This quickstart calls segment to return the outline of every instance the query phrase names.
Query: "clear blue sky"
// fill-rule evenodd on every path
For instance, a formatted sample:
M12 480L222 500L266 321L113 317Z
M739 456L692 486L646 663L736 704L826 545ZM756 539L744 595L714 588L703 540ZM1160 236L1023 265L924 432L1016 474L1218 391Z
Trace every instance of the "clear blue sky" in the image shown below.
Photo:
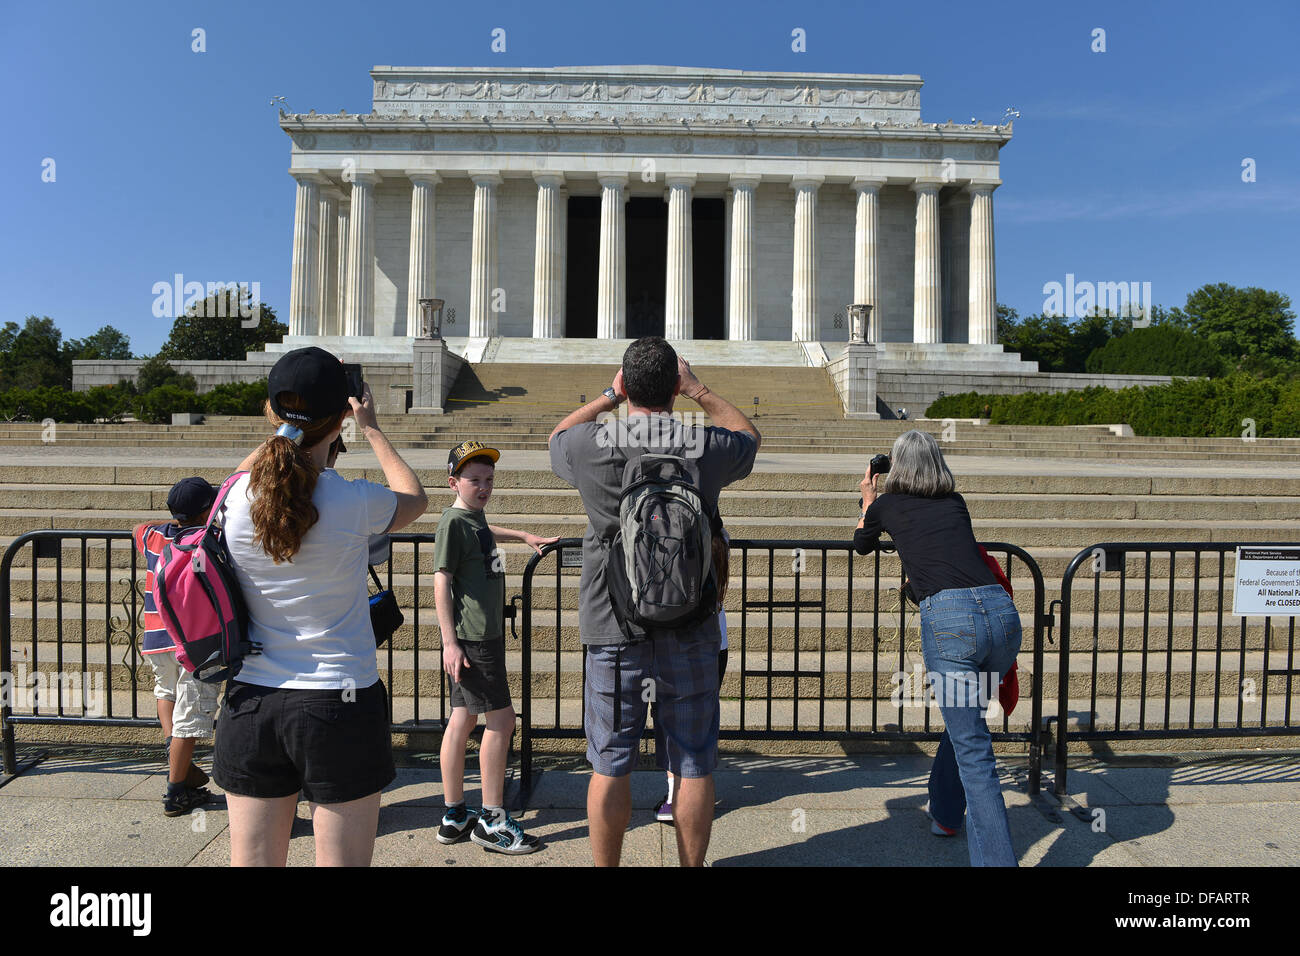
M6 292L0 322L49 314L68 337L81 337L108 323L128 333L135 353L153 352L165 339L171 320L153 318L151 286L180 272L191 278L260 281L263 299L287 319L294 185L288 174L289 140L279 129L270 97L283 94L292 110L367 112L372 65L536 66L658 64L762 70L921 74L924 120L997 123L1008 105L1020 110L1013 140L1001 153L1003 185L995 195L998 299L1025 313L1043 308L1043 283L1065 279L1151 282L1154 302L1180 306L1190 290L1215 281L1280 290L1300 304L1300 71L1295 67L1300 5L1294 1L1233 3L855 2L592 2L496 3L384 2L7 3L0 15L0 64L6 113L0 162L6 197L0 234L0 279ZM494 27L507 29L507 53L489 51ZM791 52L793 28L807 31L807 53ZM191 53L191 30L205 29L207 52ZM1242 182L1242 160L1255 159L1257 182ZM1106 52L1091 52L1093 29L1105 29ZM56 182L41 182L44 159L55 160Z

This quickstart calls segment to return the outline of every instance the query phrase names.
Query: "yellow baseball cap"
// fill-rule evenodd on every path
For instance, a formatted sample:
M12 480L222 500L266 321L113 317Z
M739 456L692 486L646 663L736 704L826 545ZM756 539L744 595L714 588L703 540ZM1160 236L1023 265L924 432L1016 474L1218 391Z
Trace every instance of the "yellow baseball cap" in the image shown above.
M494 463L499 459L500 452L494 448L488 447L475 440L466 440L451 450L448 457L448 475L455 475L468 460L478 457L485 457Z

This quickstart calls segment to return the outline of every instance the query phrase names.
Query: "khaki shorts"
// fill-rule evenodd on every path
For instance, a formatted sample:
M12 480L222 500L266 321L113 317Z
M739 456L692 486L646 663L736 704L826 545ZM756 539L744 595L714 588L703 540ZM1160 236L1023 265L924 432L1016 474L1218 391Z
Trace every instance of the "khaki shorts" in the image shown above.
M177 664L175 652L162 652L146 655L154 669L155 677L154 696L159 700L173 701L173 738L200 738L212 736L220 688L219 684L199 681Z

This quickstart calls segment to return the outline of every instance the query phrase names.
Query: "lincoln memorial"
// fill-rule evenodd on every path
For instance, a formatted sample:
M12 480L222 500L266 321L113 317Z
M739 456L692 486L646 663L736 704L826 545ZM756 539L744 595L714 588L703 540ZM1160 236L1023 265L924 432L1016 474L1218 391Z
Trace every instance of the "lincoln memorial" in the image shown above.
M376 67L372 70L373 104L370 114L281 113L280 124L291 140L290 173L297 182L287 346L341 338L370 354L406 355L420 328L419 299L444 299L443 334L468 339L622 339L653 333L676 339L844 344L849 339L848 303L872 305L866 339L886 350L964 357L987 363L1003 351L996 344L993 193L999 183L999 149L1011 139L1011 126L922 122L920 76L765 72L656 66L542 68Z

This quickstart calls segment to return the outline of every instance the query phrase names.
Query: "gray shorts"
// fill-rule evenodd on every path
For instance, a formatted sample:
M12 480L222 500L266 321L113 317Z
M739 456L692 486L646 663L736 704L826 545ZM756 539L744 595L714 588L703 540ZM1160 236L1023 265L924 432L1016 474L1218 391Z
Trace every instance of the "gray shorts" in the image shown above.
M693 778L708 776L716 766L719 723L719 637L686 641L672 635L617 645L596 645L587 647L584 698L585 714L584 727L588 742L587 758L596 773L614 777L627 775L633 770L650 703L656 703L657 735L664 744L657 748L657 765L678 776Z

